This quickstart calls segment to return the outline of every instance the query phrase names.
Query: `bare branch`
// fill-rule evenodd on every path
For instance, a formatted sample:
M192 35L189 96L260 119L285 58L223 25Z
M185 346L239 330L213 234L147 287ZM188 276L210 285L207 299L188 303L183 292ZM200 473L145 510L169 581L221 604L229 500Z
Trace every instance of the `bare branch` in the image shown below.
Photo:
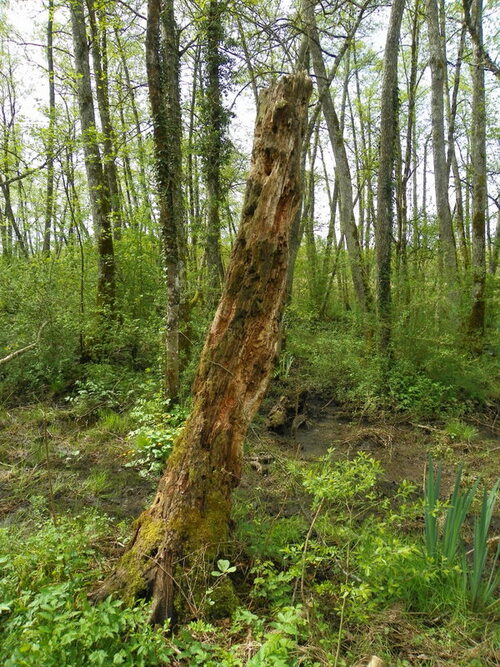
M36 347L39 343L40 337L43 330L47 323L47 320L41 326L37 334L36 340L32 343L28 345L13 352L0 360L0 366L10 361L20 355Z

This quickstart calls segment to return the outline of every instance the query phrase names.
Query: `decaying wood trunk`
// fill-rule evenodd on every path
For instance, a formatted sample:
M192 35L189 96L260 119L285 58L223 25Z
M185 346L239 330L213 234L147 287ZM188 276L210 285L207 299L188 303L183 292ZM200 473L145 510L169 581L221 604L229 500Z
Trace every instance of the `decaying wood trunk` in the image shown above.
M232 489L239 484L242 465L242 445L249 424L265 393L279 345L282 314L286 293L289 233L300 199L300 153L306 109L312 86L304 73L285 77L262 94L256 123L252 161L242 213L240 229L227 272L220 302L206 340L193 388L193 410L175 445L153 503L135 522L135 535L112 575L94 596L97 600L112 592L120 592L130 599L141 593L152 597L152 622L161 623L173 615L176 586L184 571L195 566L197 557L215 558L219 545L227 539Z

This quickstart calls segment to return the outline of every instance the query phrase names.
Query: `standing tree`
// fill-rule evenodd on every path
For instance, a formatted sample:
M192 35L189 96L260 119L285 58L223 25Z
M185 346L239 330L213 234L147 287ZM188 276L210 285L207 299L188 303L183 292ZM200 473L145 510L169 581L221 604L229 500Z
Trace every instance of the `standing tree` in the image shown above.
M174 401L178 399L180 366L179 357L179 336L181 297L183 274L183 222L184 218L182 198L182 162L181 145L182 133L179 82L180 55L179 50L179 33L175 21L173 0L149 0L146 45L146 60L149 96L152 111L156 170L160 207L160 225L163 242L163 251L166 275L167 308L165 342L165 392L167 397Z
M152 505L136 521L133 539L114 572L95 595L98 599L114 591L123 591L129 598L146 590L153 598L152 622L160 623L173 616L175 583L179 581L183 570L195 567L200 558L214 558L220 545L227 538L232 489L239 483L242 465L242 446L248 426L264 395L279 347L282 315L286 295L290 228L300 201L300 155L306 109L312 86L304 72L285 78L262 93L257 119L251 165L243 207L240 230L234 246L219 305L205 342L194 384L192 413L176 443Z
M478 38L473 41L473 54L474 60L471 67L472 81L472 119L471 142L472 190L472 247L473 301L469 319L469 332L477 338L476 343L480 342L484 332L485 320L485 298L486 264L485 238L487 205L487 176L486 153L486 107L484 70L481 57L482 51L482 0L475 0L471 18Z
M89 49L84 10L84 0L71 0L70 4L76 75L76 83L86 171L95 233L97 238L98 268L97 302L100 310L109 314L114 311L115 299L115 267L111 220L109 209L109 191L103 168L99 146L93 98L89 58Z
M47 28L47 59L49 91L49 122L47 138L47 171L46 194L45 219L43 239L43 253L48 256L50 252L50 242L52 223L54 208L54 160L55 126L56 115L55 94L53 34L54 8L54 0L49 0Z
M390 342L391 266L391 254L393 222L392 200L393 196L393 173L396 148L397 112L398 105L397 80L397 68L400 32L405 0L394 0L392 7L385 49L381 112L380 141L377 196L377 218L375 228L375 234L377 265L377 290L380 327L380 346L387 354Z
M449 284L455 283L457 276L457 269L455 243L452 225L452 219L448 193L448 170L446 157L444 111L444 90L446 75L446 66L444 50L444 34L441 35L437 0L427 0L427 19L431 74L431 106L432 140L435 191L441 250L442 262L446 278Z
M342 230L345 236L351 267L352 276L356 297L361 311L369 310L371 299L366 271L361 253L358 232L355 221L352 182L345 144L341 126L329 87L331 79L328 77L321 49L315 14L315 0L304 0L303 7L309 44L314 70L318 84L318 89L322 105L323 114L325 118L336 165L336 176L338 180L340 199L340 221Z
M203 147L202 158L207 194L207 210L206 259L207 263L209 299L215 306L224 275L220 244L221 228L220 209L225 195L223 184L222 168L227 161L229 142L227 136L228 114L223 105L222 97L227 59L222 53L224 4L219 0L209 0L208 11L205 21L205 44L204 48L205 72L204 89L202 99L202 114L203 126L202 141Z
M103 161L103 170L107 181L109 197L109 208L116 239L120 237L121 231L123 225L121 209L121 201L118 182L118 175L115 158L116 154L116 138L111 119L111 114L109 94L107 31L106 15L102 6L96 6L96 0L87 0L90 29L92 54L96 85L96 96L103 137L102 145Z

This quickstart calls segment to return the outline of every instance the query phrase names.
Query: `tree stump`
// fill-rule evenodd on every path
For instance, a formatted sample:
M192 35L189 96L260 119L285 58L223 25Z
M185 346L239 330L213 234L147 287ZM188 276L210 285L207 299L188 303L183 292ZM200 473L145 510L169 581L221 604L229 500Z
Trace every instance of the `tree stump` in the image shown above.
M239 484L242 466L242 447L248 426L263 398L279 348L282 316L286 293L290 227L300 202L300 154L308 100L313 87L304 72L285 77L262 93L256 122L251 168L248 178L239 231L228 268L221 298L203 348L193 389L193 409L176 443L152 504L135 522L135 533L114 572L92 597L97 600L116 591L130 600L139 595L152 597L151 622L159 624L174 616L174 598L184 572L194 572L200 557L209 562L217 557L219 547L228 537L232 490Z

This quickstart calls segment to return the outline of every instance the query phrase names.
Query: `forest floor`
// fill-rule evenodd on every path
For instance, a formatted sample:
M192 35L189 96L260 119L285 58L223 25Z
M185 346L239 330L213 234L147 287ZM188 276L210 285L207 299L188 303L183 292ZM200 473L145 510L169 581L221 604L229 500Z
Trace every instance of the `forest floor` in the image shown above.
M33 497L45 496L56 512L78 511L82 507L94 507L119 521L137 516L157 487L154 479L142 476L139 468L130 463L131 445L127 435L128 422L106 418L97 421L86 416L76 416L72 410L52 404L37 404L0 411L0 523L13 522L33 505ZM422 487L428 455L443 464L443 489L445 496L451 491L457 463L463 463L466 478L475 479L479 473L489 488L500 472L500 423L481 415L471 417L470 422L474 427L474 435L468 442L449 435L437 424L413 423L389 415L371 419L355 416L342 407L315 403L307 407L302 423L295 433L277 434L266 429L262 424L249 429L245 472L241 486L245 488L268 474L270 467L279 469L284 460L300 461L306 464L316 461L333 448L332 459L350 458L358 452L364 452L379 461L385 474L378 486L389 496L404 479Z
M471 428L466 439L447 433L439 423L411 423L399 417L387 415L371 419L355 416L340 406L311 402L305 409L298 428L278 434L265 429L262 417L248 432L243 479L235 494L236 523L241 525L237 537L243 544L248 534L256 541L255 528L248 525L255 519L265 517L271 522L300 515L306 525L311 521L312 513L310 500L302 487L290 478L290 465L305 468L314 464L331 450L332 460L352 459L360 451L380 462L384 474L377 484L381 497L392 498L403 479L412 482L420 496L429 455L443 466L443 491L446 496L452 489L457 463L464 464L464 482L469 485L480 475L490 489L500 472L500 424L493 418L480 414L469 419ZM144 475L139 466L131 464L130 421L125 417L107 414L99 418L78 414L70 407L48 403L0 410L0 527L29 521L34 508L46 507L51 515L75 514L92 508L111 517L118 527L105 548L105 557L118 554L130 523L150 501L156 487L156 477ZM438 647L436 656L426 656L418 642L415 649L409 636L416 631L398 619L400 637L392 641L402 643L400 664L421 665L495 664L495 658L488 647L490 657L473 663L473 646L466 662L454 662L457 658ZM497 510L491 529L493 536L500 532L500 517ZM390 627L392 622L386 618L381 624ZM414 529L423 531L423 520ZM266 549L261 547L259 555L265 555ZM345 640L349 644L349 630Z

